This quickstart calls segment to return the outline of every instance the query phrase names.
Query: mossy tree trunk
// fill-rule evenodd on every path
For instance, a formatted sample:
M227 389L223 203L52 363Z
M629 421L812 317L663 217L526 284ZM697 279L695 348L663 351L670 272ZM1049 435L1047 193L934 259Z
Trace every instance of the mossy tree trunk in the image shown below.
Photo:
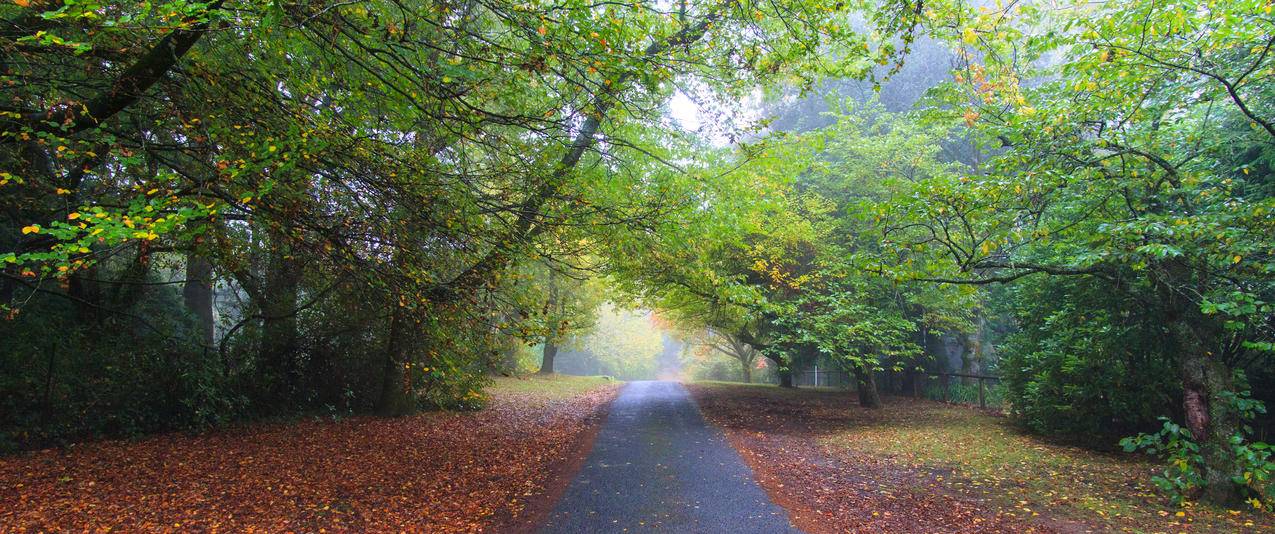
M543 348L543 354L541 366L537 374L545 375L554 373L554 362L558 349L558 345L550 339L546 338Z
M1241 473L1230 439L1240 431L1240 421L1232 402L1227 399L1234 391L1231 370L1216 354L1212 354L1201 341L1201 336L1193 329L1180 323L1176 328L1183 352L1179 357L1183 383L1183 407L1186 426L1199 446L1203 461L1205 486L1201 497L1204 501L1221 506L1234 506L1241 500L1240 490L1231 478Z
M391 417L406 415L415 411L415 401L412 388L410 351L411 345L410 337L414 330L415 325L406 306L396 306L391 316L390 329L385 352L381 390L375 410L378 415Z
M187 255L185 280L182 291L184 304L197 319L198 338L203 347L212 347L214 340L213 285L212 286L213 265L208 259L193 253Z
M858 399L860 406L868 408L878 408L882 407L882 402L876 385L875 374L872 370L859 366L855 366L854 373L856 380Z

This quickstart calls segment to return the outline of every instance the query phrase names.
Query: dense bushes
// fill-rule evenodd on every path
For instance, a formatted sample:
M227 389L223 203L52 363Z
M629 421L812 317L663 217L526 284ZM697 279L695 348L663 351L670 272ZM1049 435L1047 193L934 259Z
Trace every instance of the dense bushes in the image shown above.
M176 292L170 287L151 288L132 305L122 306L118 298L105 301L105 306L122 312L96 317L94 309L76 305L71 301L37 294L13 321L0 321L0 366L6 371L0 374L0 450L64 443L71 440L108 436L124 436L169 429L202 427L236 417L245 406L245 397L237 392L215 355L207 352L193 341L190 318L185 314Z
M1122 287L1095 279L1041 277L1025 279L1011 288L1008 304L1022 329L1009 337L1002 353L1001 369L1013 413L1032 429L1043 433L1120 434L1154 427L1158 416L1179 413L1181 392L1176 379L1175 347L1165 332L1165 321L1152 301L1137 293L1138 288Z
M296 343L284 352L264 352L268 338L257 309L228 281L217 285L215 340L211 346L201 345L201 324L183 301L180 273L155 264L143 275L127 275L132 259L99 264L92 277L73 277L70 293L34 291L14 318L0 323L0 451L48 446L104 437L125 437L163 431L204 428L243 418L370 412L379 400L386 371L384 364L389 335L379 303L385 294L357 284L332 285L325 298L306 305L323 287L321 278L300 280L297 294L306 297L296 315ZM415 355L409 372L412 408L473 408L479 406L485 375L497 365L498 343L519 343L493 329L473 328L466 318L440 316L416 321L406 349ZM170 258L158 257L146 261L166 265Z

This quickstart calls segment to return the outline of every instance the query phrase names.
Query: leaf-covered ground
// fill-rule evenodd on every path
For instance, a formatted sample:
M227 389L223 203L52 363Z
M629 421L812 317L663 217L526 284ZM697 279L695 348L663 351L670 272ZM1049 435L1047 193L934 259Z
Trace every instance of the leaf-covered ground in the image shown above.
M695 383L690 387L706 418L722 428L753 470L762 486L788 511L797 525L809 532L1259 532L1275 532L1275 519L1270 515L1197 507L1177 508L1154 492L1148 480L1155 466L1125 455L1107 454L1050 443L1016 430L1005 418L984 414L970 408L901 398L888 399L884 410L861 410L852 395L840 392L779 389L775 387Z
M546 512L582 455L619 385L599 378L554 377L496 380L487 409L471 413L429 413L398 419L359 417L344 420L257 424L195 436L179 434L152 437L136 442L103 442L0 458L0 531L138 531L279 532L390 531L469 532L524 529Z

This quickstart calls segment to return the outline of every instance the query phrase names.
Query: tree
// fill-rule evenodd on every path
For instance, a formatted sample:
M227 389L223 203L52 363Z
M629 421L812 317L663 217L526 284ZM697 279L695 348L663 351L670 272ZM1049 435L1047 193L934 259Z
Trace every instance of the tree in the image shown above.
M993 157L973 172L941 176L919 183L912 194L887 203L886 238L915 263L894 271L900 276L954 284L1008 283L1032 275L1097 279L1130 294L1149 308L1144 318L1162 317L1162 335L1174 342L1185 423L1202 448L1205 500L1220 504L1234 503L1244 486L1231 481L1240 474L1232 446L1242 435L1233 371L1268 359L1273 333L1268 303L1275 295L1268 269L1271 197L1265 184L1275 133L1269 122L1273 42L1258 4L1243 2L1204 6L1135 2L1064 13L1047 13L1028 8L1000 23L992 13L975 14L946 32L965 49L963 63L933 119L964 124ZM934 255L909 254L915 247Z
M49 391L69 390L97 409L122 403L92 399L72 379L128 360L123 353L89 350L100 334L141 328L180 354L157 356L154 367L132 364L120 384L163 383L171 405L201 406L193 413L232 416L291 412L335 406L393 414L472 399L496 352L537 329L526 302L517 299L520 268L545 258L593 256L608 261L640 246L714 235L725 223L706 222L694 201L714 194L709 165L687 164L701 147L693 137L666 128L663 106L678 88L697 87L730 100L791 76L823 73L892 54L852 31L850 8L801 0L781 4L727 1L607 5L565 0L534 6L513 2L213 2L57 3L37 0L1 5L0 70L9 97L0 110L0 305L9 321L30 310L83 325L65 349L93 362L21 368L4 393L35 401L27 380L43 377ZM870 18L891 34L917 23L907 3L891 3ZM35 342L62 343L33 335L34 321L8 324ZM711 230L690 232L664 221L693 220ZM78 413L72 401L51 411Z
M696 341L706 346L734 359L739 363L743 382L752 383L752 371L758 360L759 353L756 349L732 335L715 330L707 327L703 332L703 336Z
M552 374L554 370L554 358L557 354L560 346L594 328L599 307L603 299L602 289L583 271L562 270L564 266L541 263L533 267L533 276L543 287L543 306L538 314L534 314L532 321L543 334L541 338L542 348L542 360L537 374Z

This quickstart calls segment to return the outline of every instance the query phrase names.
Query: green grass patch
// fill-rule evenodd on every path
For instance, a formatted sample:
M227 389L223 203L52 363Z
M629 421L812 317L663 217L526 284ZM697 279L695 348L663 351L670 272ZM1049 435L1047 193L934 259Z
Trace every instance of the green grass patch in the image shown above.
M514 395L530 395L555 400L564 399L584 394L600 387L618 383L614 378L603 376L579 376L555 374L551 375L530 375L518 377L495 377L488 389L488 393L495 396Z
M747 387L761 387L778 389L778 386L774 384L764 383L746 383L733 381L713 380L694 380L692 383L699 385L718 386Z
M1053 443L1017 429L1007 418L990 416L968 408L894 398L880 411L860 410L849 427L822 439L827 446L893 458L907 465L932 472L946 487L994 500L1020 517L1035 517L1045 509L1051 517L1100 524L1114 530L1150 532L1206 529L1210 531L1237 531L1272 526L1271 516L1227 511L1202 506L1174 507L1150 485L1150 475L1158 466L1134 456Z

